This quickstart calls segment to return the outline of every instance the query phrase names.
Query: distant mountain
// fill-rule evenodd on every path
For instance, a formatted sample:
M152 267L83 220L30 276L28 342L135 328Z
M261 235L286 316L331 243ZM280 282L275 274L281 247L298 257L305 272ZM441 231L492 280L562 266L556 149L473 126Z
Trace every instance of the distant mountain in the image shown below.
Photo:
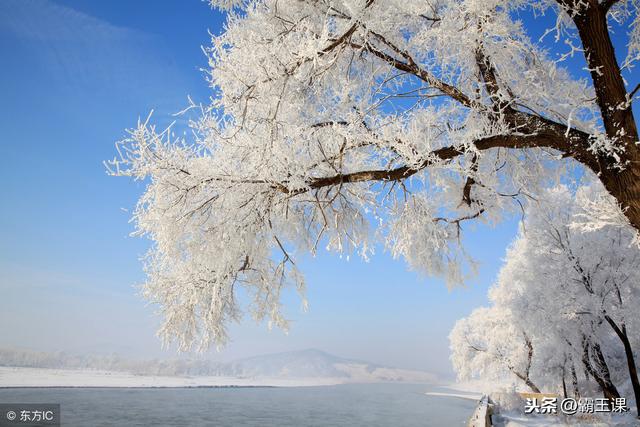
M313 349L257 356L226 363L195 359L151 360L131 360L122 358L116 355L108 356L77 356L59 352L53 353L8 349L0 349L0 366L16 367L101 370L130 373L139 375L213 377L229 377L249 379L269 378L288 379L331 379L341 383L354 382L386 382L390 381L424 383L432 383L437 381L436 376L427 372L386 367L362 361L338 357L319 350Z
M263 355L243 359L227 364L231 372L235 375L256 377L257 376L280 377L292 378L301 377L346 377L346 373L335 367L338 365L353 362L315 349L304 350Z
M265 355L240 360L228 364L230 374L246 377L306 378L338 378L346 382L369 382L392 381L434 383L437 379L435 375L422 371L408 370L386 367L362 361L338 357L316 349L305 350Z

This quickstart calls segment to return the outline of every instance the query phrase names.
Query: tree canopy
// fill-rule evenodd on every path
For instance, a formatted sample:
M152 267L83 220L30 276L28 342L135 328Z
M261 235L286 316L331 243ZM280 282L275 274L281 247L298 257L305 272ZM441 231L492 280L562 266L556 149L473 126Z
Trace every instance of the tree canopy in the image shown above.
M640 303L638 285L640 278L640 250L632 243L634 236L632 229L607 226L591 231L585 231L576 226L572 218L589 210L590 203L602 195L603 190L597 186L582 187L575 196L564 185L547 191L523 224L519 236L509 249L505 264L489 294L492 306L474 310L470 316L457 322L450 336L453 365L461 378L501 379L512 378L522 382L535 392L543 390L578 396L598 386L607 398L617 398L624 392L640 404L640 387L633 349L638 347L639 316L637 308Z
M304 281L296 266L296 254L313 253L321 246L342 253L368 255L378 243L419 271L445 277L451 285L463 281L468 270L467 259L460 247L461 224L473 220L493 222L521 210L557 177L572 177L574 168L584 168L592 179L600 181L609 192L593 202L593 210L581 217L583 228L611 226L640 228L640 149L632 105L637 89L626 86L624 76L640 56L639 1L557 0L508 1L492 0L335 0L212 0L212 5L228 11L227 25L206 50L211 65L207 77L213 93L210 105L199 106L191 138L176 138L170 129L158 131L150 121L140 122L118 146L119 156L109 165L114 174L149 180L133 216L138 230L155 243L146 260L146 296L159 304L166 319L160 334L169 342L176 337L181 348L225 343L227 322L240 316L235 289L242 285L253 297L252 315L284 327L278 296L287 284L303 290ZM544 46L552 38L566 51L564 57L582 54L591 79L576 79ZM532 40L528 27L541 13L556 17L555 25L542 40ZM618 59L608 31L613 24L629 34L626 50ZM525 12L531 19L518 19Z

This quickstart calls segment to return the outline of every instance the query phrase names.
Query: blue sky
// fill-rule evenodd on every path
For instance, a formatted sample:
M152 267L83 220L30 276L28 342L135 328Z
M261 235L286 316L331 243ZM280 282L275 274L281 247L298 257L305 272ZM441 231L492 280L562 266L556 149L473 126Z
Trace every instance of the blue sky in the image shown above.
M132 357L175 357L174 350L162 351L154 334L158 321L151 308L136 293L134 286L144 278L139 260L149 242L128 236L132 229L129 213L145 184L107 176L102 162L115 156L114 142L124 136L124 130L154 109L154 118L160 125L174 120L171 114L185 108L188 94L197 102L206 102L210 93L200 69L207 62L199 46L209 43L208 29L214 33L221 31L223 17L200 1L109 0L104 1L2 0L0 4L0 84L1 104L0 178L4 185L0 224L0 314L2 346L83 353L117 353ZM291 294L286 296L286 314L292 321L290 335L247 321L231 328L232 342L219 353L212 351L208 357L224 360L264 353L314 347L342 356L450 374L447 336L455 321L486 302L486 292L500 266L505 249L515 234L517 223L511 220L495 229L481 227L467 236L470 251L480 262L480 274L464 288L448 291L443 283L408 272L404 263L380 252L368 263L323 254L302 264L308 280L310 311L302 314L299 300Z

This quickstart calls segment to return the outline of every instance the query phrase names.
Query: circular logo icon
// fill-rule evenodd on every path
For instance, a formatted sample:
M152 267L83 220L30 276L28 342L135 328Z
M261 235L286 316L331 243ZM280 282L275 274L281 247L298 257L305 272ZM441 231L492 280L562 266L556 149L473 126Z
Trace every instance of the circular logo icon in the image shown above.
M568 398L567 399L563 399L561 403L561 411L565 414L569 415L573 415L577 413L579 403L574 399Z
M16 418L16 413L13 411L8 411L6 414L6 418L11 421L15 420Z

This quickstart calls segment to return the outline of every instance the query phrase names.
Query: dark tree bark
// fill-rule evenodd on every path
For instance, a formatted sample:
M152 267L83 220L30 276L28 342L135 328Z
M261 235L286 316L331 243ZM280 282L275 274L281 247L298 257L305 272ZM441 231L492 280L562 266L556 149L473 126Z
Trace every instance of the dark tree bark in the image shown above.
M638 378L638 374L633 352L626 328L626 325L622 324L620 327L611 317L607 315L605 318L621 341L624 347L630 379L632 383L636 405L636 411L638 416L640 416L640 383Z
M614 141L620 149L621 162L606 154L593 153L589 149L591 136L574 128L567 129L567 125L524 111L519 111L499 101L496 95L500 84L490 58L485 56L481 46L476 47L476 59L479 69L479 73L493 105L489 107L469 97L459 89L448 84L420 66L409 54L391 43L381 35L372 32L373 38L381 43L378 47L371 41L361 44L351 41L348 37L339 39L345 45L359 51L365 51L398 70L415 76L462 105L495 116L496 110L500 110L503 118L513 130L513 134L494 136L475 141L475 149L481 151L496 148L520 149L527 148L551 148L559 151L565 157L570 157L581 163L597 176L611 195L619 202L627 219L636 230L640 231L640 148L634 143L639 140L637 126L607 25L607 13L614 0L599 4L597 0L556 0L559 5L569 12L578 30L596 94L596 98L607 137ZM436 163L451 160L466 153L465 149L452 146L435 150L422 165L404 166L389 170L367 170L315 178L309 181L306 188L292 190L283 185L273 185L278 189L289 194L300 194L309 190L355 182L403 180Z
M525 340L525 345L527 349L527 365L524 372L519 372L513 367L509 365L508 367L510 371L520 379L535 393L541 393L541 389L534 384L530 377L530 371L534 352L532 343L526 333L523 333Z
M627 98L627 93L611 40L607 24L607 7L598 6L597 1L591 1L589 6L574 18L584 48L584 52L594 85L597 103L600 109L607 136L617 141L625 151L625 158L629 163L629 167L622 171L607 169L602 171L601 180L610 193L627 209L626 215L635 228L640 230L640 166L640 150L634 143L639 140L638 132L631 105Z
M541 393L541 390L528 378L527 378L524 380L526 384L533 392L537 393Z
M578 380L575 368L571 354L566 354L562 368L561 375L562 382L563 396L565 399L569 397L569 392L567 384L567 376L568 374L571 384L571 394L576 400L579 399L579 393Z
M580 398L580 392L579 390L578 379L575 367L575 366L572 359L571 362L570 369L573 392L573 396L576 400Z
M541 391L539 387L527 376L519 372L512 369L511 370L515 376L522 380L529 388L532 392L537 393L541 393Z
M609 369L599 344L591 342L585 337L583 340L583 355L582 360L585 368L591 377L597 382L601 389L604 397L610 401L613 399L620 398L620 395L616 387L612 382ZM595 368L591 362L592 358L595 365Z

